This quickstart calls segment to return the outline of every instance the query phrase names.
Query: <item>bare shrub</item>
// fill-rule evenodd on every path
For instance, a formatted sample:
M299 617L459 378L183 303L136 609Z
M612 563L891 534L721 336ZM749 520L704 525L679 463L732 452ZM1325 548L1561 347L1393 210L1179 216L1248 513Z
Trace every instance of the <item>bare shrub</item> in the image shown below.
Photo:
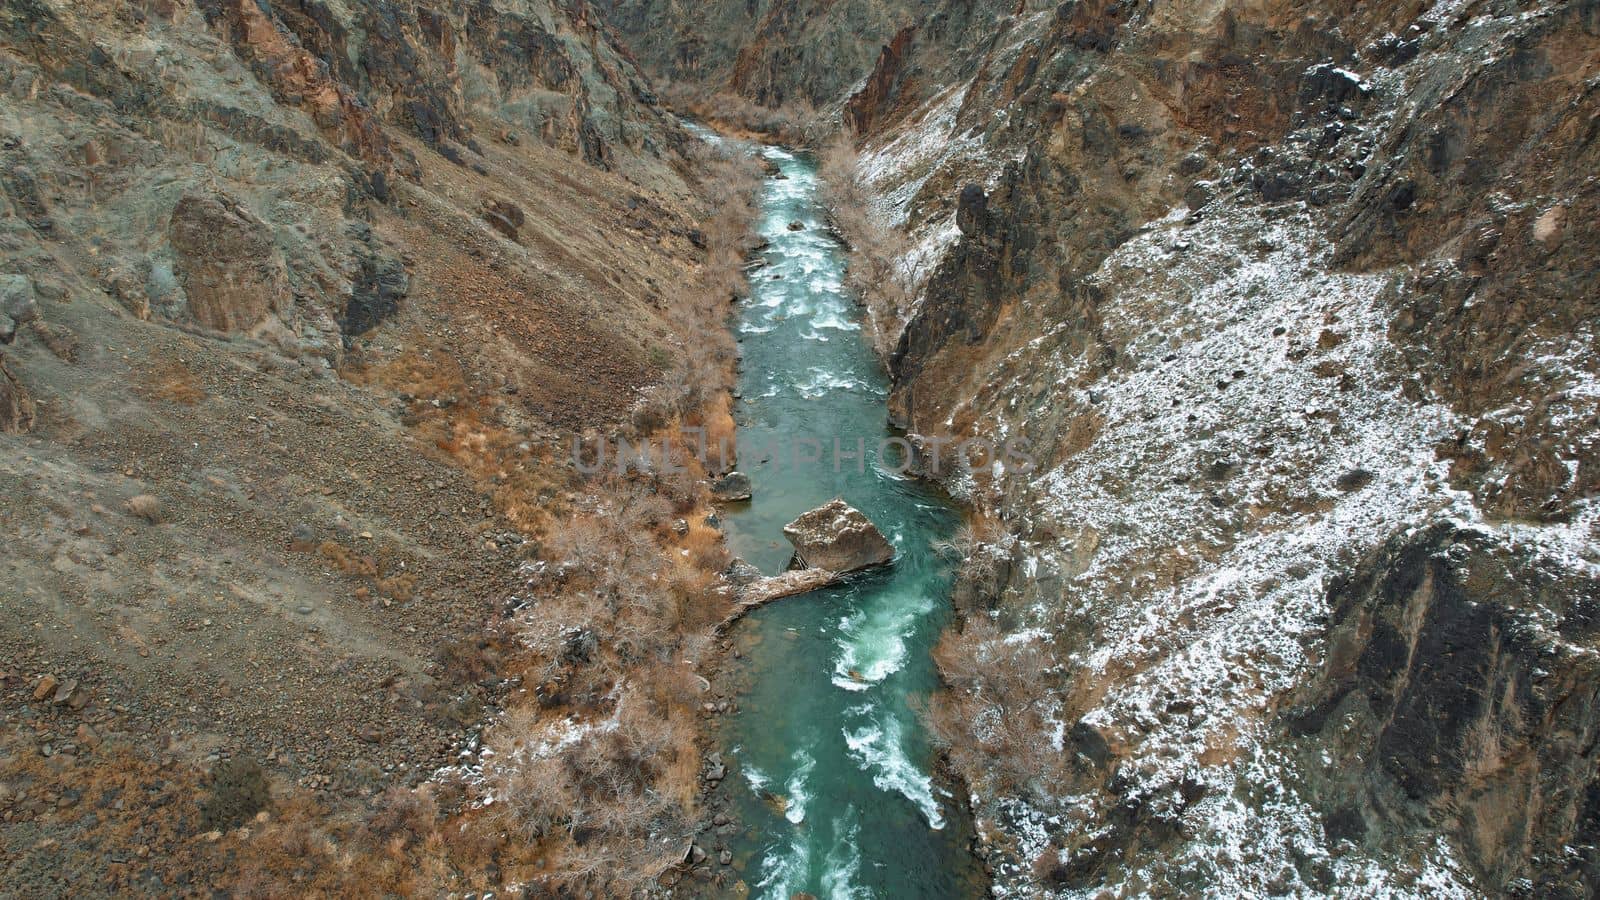
M855 135L847 129L836 135L820 155L821 194L835 226L851 247L846 276L848 284L866 309L873 347L882 360L890 357L904 328L921 274L915 265L905 235L873 218L869 205L870 190L860 179Z
M366 827L372 835L385 842L398 836L409 842L419 842L427 840L437 826L439 810L430 790L426 787L413 790L394 784L377 797L372 810L366 821Z
M164 505L160 499L153 495L147 494L141 494L128 499L124 505L125 511L130 515L143 520L150 524L157 524L164 520Z
M257 761L247 757L237 757L219 763L215 770L210 794L201 807L202 824L209 828L229 828L242 824L270 803L270 791L265 772Z
M980 610L991 608L1004 588L1009 572L1009 538L993 521L979 519L964 524L949 538L933 542L931 549L957 566L956 578L952 590L952 599L958 611L967 616Z
M1039 641L1007 641L1005 633L986 616L969 618L961 629L947 631L935 649L934 659L949 689L932 699L926 717L932 736L944 746L958 769L969 774L983 773L988 791L1022 791L1026 785L1063 776L1061 759L1045 736L1053 729L1039 692L1039 674L1055 667L1057 662Z

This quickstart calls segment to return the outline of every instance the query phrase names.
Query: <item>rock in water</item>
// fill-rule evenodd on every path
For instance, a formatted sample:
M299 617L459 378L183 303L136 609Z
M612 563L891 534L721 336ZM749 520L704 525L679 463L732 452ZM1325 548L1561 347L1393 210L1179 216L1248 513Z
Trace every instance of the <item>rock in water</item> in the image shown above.
M738 471L734 471L712 482L711 487L712 494L716 500L724 502L742 501L751 499L752 493L752 486L748 475Z
M797 550L791 568L825 569L842 574L893 562L894 548L871 521L863 514L840 499L836 499L806 513L784 527L783 532Z

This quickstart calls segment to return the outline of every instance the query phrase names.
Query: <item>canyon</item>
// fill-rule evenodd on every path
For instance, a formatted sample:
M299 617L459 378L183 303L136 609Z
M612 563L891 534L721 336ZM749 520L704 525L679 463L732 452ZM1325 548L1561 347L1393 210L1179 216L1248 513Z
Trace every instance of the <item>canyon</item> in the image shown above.
M893 418L928 450L927 471L971 507L970 561L954 591L961 618L937 653L947 686L930 717L969 786L997 894L1340 894L1591 896L1596 879L1595 538L1595 235L1596 91L1600 7L1592 3L1209 3L1023 2L695 4L617 0L621 30L697 30L700 43L643 44L639 56L666 76L762 103L802 102L853 131L840 179L870 207L856 222L857 268L888 247L880 345L893 379ZM995 458L934 462L932 450L970 439L1027 441L1033 466L1022 472Z
M1251 0L932 0L12 0L0 8L0 744L0 869L7 894L602 896L1592 896L1600 879L1600 237L1600 4L1592 0ZM894 561L777 603L786 522L838 496L884 530ZM800 432L904 441L910 475L875 454L857 477L782 472L764 446ZM582 449L649 439L660 451L606 467Z

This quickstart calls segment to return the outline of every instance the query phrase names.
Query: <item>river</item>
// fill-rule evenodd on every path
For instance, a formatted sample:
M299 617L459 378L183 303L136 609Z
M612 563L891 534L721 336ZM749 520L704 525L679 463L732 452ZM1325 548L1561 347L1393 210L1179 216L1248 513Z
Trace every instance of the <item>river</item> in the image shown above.
M900 456L886 428L887 381L862 332L859 309L843 285L845 250L830 232L819 201L816 165L806 157L768 146L759 151L783 173L764 182L759 230L768 242L735 326L742 343L737 419L740 466L754 481L754 501L724 511L731 549L769 575L782 571L791 553L781 526L807 510L839 496L872 518L898 549L895 565L856 577L847 584L775 603L745 618L732 635L739 658L728 658L723 674L738 695L738 711L724 722L721 747L730 771L723 787L736 824L727 838L737 875L752 896L787 900L798 891L824 898L965 897L981 894L983 880L970 850L972 827L964 806L931 771L935 755L916 710L938 681L929 652L949 618L950 568L929 545L954 530L959 517L938 491L894 471Z

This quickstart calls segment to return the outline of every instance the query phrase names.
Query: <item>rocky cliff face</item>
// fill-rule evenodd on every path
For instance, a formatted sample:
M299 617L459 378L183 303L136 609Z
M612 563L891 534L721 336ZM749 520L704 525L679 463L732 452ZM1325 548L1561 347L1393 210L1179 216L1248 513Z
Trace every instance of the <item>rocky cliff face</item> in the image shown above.
M872 72L882 46L920 17L921 5L892 0L751 0L747 2L688 3L681 0L601 0L596 7L613 23L649 69L664 78L717 91L728 91L770 107L798 104L820 107L835 105L856 91L860 82Z
M435 817L432 795L407 791L450 763L505 694L514 656L503 636L529 586L544 530L593 498L565 466L558 434L625 427L643 391L659 383L704 303L687 296L716 244L678 125L652 104L635 65L613 46L583 2L379 2L375 0L18 0L0 5L0 381L0 659L0 841L4 884L19 893L423 893L504 889L498 861L434 869L418 860ZM249 758L252 805L214 816L199 803L242 779L205 780L227 760ZM384 791L399 818L375 831L339 831ZM409 861L374 877L361 835L379 835ZM277 806L240 836L270 783ZM276 834L299 848L274 861Z
M978 609L941 652L953 688L938 718L971 785L1001 889L1089 897L1104 889L1167 894L1341 892L1587 896L1592 890L1597 756L1592 581L1599 571L1595 229L1600 163L1600 6L1592 2L1286 3L951 2L877 31L873 67L837 101L845 121L865 132L859 172L878 192L877 217L910 234L920 299L893 358L893 415L913 433L1028 443L1033 468L983 458L947 477L996 528L988 564L961 592Z

